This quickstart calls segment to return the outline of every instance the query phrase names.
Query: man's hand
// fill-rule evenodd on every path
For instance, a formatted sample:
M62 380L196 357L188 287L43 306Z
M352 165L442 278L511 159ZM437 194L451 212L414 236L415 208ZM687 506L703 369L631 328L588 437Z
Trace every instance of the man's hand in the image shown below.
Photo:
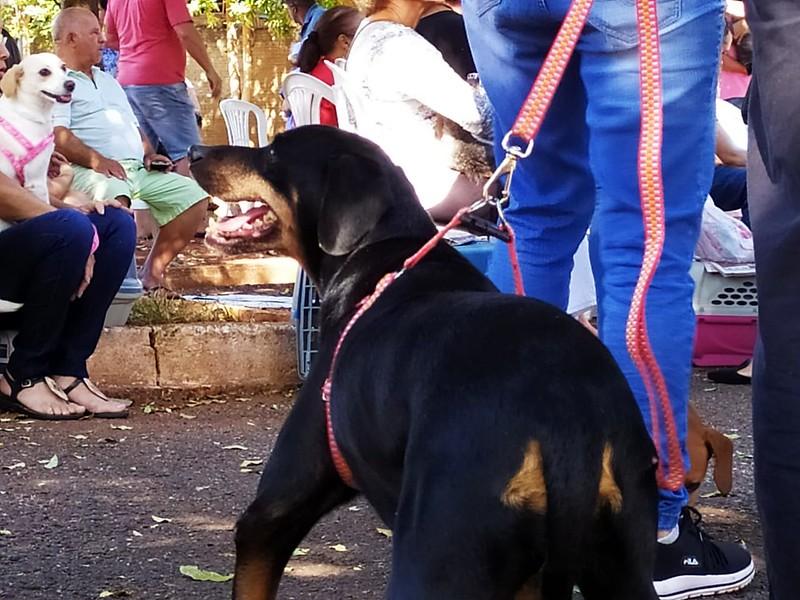
M84 275L78 289L72 299L74 300L82 297L83 294L89 285L93 276L93 272L95 264L95 258L92 253L88 258L85 267Z
M127 175L122 165L116 161L102 156L95 160L92 166L93 170L108 177L113 177L123 181L127 180Z
M69 162L64 155L56 151L53 151L48 168L48 177L55 178L59 176L61 172L62 167L69 164Z
M144 165L147 170L150 171L154 170L168 172L173 170L174 165L172 161L169 157L156 153L149 153L144 158ZM154 161L158 165L158 169L153 165ZM168 166L160 166L168 163Z
M213 98L217 99L221 96L222 92L222 82L221 78L217 72L213 69L206 72L206 74Z
M89 214L95 212L103 216L105 212L105 207L111 207L120 209L133 216L133 210L115 198L109 200L93 200L83 204L72 207L85 214Z

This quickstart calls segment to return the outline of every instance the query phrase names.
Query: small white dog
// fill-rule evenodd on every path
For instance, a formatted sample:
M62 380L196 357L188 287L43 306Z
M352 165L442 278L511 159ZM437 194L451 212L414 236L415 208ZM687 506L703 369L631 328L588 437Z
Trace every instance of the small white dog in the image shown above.
M41 53L28 56L19 64L9 69L0 81L0 89L4 95L0 98L0 172L17 179L22 185L42 200L49 203L47 179L48 167L54 147L52 117L52 112L55 102L66 103L71 101L75 83L67 77L66 67L59 57L51 53Z

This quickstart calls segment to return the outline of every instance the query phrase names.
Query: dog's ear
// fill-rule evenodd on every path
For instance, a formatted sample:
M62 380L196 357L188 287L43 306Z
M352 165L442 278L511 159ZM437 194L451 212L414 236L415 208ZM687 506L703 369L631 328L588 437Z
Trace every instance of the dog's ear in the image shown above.
M705 443L710 447L714 457L715 462L714 469L714 481L719 491L724 495L728 495L732 489L732 470L733 444L731 440L717 430L707 427L705 434Z
M342 155L332 161L329 166L325 189L322 200L318 220L318 235L319 245L326 254L337 256L349 254L371 233L375 231L380 220L389 209L391 204L392 193L385 174L378 163L368 158L350 155Z
M11 98L15 97L19 83L24 74L22 65L18 64L11 67L4 75L0 81L0 90L4 96Z

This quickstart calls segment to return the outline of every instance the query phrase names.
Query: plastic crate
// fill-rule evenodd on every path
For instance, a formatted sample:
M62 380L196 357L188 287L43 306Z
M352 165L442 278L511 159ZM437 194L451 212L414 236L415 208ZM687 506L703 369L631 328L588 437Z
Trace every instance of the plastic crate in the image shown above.
M692 362L697 367L725 367L739 365L752 356L757 334L757 318L753 316L742 316L698 315L694 349Z
M298 270L293 296L292 315L296 324L297 340L297 366L299 377L305 380L310 370L312 361L318 350L320 297L306 274L303 270ZM488 267L489 258L491 251L491 243L487 241L478 241L454 247L484 274Z
M699 367L718 367L738 365L752 356L757 333L758 298L755 275L726 277L716 273L708 273L701 262L694 262L691 272L696 284L693 300L693 305L697 318L697 322L692 363Z
M701 262L695 261L692 266L691 273L696 285L693 300L693 307L697 315L740 316L753 316L758 314L758 299L755 275L725 277L717 273L708 273Z
M293 294L293 305L292 312L296 325L297 341L296 345L297 355L297 366L299 377L304 380L309 373L314 355L318 352L320 297L304 270L299 268Z

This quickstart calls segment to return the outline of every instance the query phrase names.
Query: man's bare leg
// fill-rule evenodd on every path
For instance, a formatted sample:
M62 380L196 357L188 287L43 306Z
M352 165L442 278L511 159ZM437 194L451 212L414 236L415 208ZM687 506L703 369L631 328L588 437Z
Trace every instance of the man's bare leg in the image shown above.
M192 206L173 220L160 228L157 234L152 248L140 272L140 278L145 289L149 289L163 285L165 270L169 264L193 237L198 228L200 221L205 218L209 199L205 198Z

